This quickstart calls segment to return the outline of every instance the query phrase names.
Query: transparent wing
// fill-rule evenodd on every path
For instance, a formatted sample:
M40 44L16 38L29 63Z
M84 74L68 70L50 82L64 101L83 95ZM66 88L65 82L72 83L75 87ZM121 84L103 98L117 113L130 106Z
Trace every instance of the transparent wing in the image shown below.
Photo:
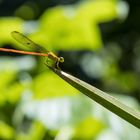
M39 52L48 53L48 50L47 50L39 45L35 43L24 35L23 34L16 31L12 31L14 32L11 32L12 37L21 44L25 46L30 48Z

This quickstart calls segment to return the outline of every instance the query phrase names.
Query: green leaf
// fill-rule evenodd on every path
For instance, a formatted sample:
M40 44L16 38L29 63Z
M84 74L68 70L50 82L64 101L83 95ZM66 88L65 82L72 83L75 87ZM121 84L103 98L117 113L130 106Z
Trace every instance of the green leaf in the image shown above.
M125 105L120 102L115 98L108 94L100 90L95 87L90 85L83 81L71 75L59 70L52 68L48 67L52 70L59 76L67 82L78 90L80 91L87 96L98 103L106 108L120 117L127 121L133 125L138 128L140 128L140 112L137 111Z
M13 139L15 134L14 129L12 127L5 123L1 121L0 122L0 138L3 139Z
M77 6L73 5L69 6L57 6L48 10L41 16L40 21L40 26L38 32L37 32L32 35L31 36L34 41L37 37L39 38L38 43L39 42L45 46L51 46L56 50L79 50L83 49L96 50L100 49L103 45L103 43L101 37L100 28L99 30L98 24L101 23L111 21L114 19L118 18L119 16L117 12L117 2L112 1L108 0L110 1L87 1L77 5ZM46 39L41 39L41 35L42 37L46 37ZM98 10L101 9L103 10ZM46 45L44 44L47 43Z
M74 138L77 139L93 139L93 137L96 137L101 131L104 127L104 124L100 121L94 118L89 118L91 117L87 118L76 126L74 129L75 129L74 134Z
M0 40L0 45L1 45L5 44L10 43L14 44L15 42L11 37L9 34L13 31L16 30L21 31L23 22L23 20L19 18L12 18L14 17L10 18L4 17L6 18L0 18L0 31L1 35Z
M33 82L32 87L35 97L38 98L42 99L45 98L49 98L58 97L66 95L68 96L68 95L72 96L77 94L74 93L77 93L77 90L73 88L67 84L65 84L65 82L59 78L55 75L54 75L51 73L47 71L47 72L41 74L36 77Z
M16 82L12 84L13 85L8 87L10 88L6 89L6 94L5 92L7 100L7 101L11 103L11 104L15 104L15 103L19 102L19 101L21 97L22 92L23 94L24 86L23 85L17 82Z

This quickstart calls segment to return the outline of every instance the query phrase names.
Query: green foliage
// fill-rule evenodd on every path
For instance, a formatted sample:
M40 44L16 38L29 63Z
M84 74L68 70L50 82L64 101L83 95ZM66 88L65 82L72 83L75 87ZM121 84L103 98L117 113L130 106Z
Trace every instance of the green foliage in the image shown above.
M13 66L9 63L1 63L0 72L0 104L1 108L0 113L0 139L4 139L29 140L47 139L57 139L67 135L67 128L70 128L68 134L71 139L92 139L97 137L101 131L106 129L104 126L105 122L109 128L109 123L92 114L93 109L91 104L85 102L85 98L81 97L84 101L78 102L81 98L78 91L47 70L43 63L45 62L35 58L29 65L31 66L27 71L26 67L28 64L21 60ZM118 7L118 0L102 0L100 1L96 0L90 1L85 1L72 5L57 6L46 10L36 21L29 22L17 17L8 17L0 18L0 43L1 47L6 44L11 44L12 47L23 49L26 47L21 45L11 38L10 32L15 30L27 34L35 42L43 46L49 50L57 51L78 50L92 50L90 51L99 50L99 51L103 50L103 42L98 24L106 22L119 18ZM108 59L102 58L104 61L101 68L104 73L100 76L94 78L99 78L104 85L110 89L116 88L125 93L136 91L139 84L138 77L130 71L131 72L122 72L117 65L118 58L113 58L114 54L112 51L110 54L103 54ZM47 116L42 115L43 119L38 119L40 114L44 114L45 111L41 113L43 107L47 110L48 105L39 106L44 100L50 103L54 103L53 99L60 99L60 103L56 102L52 107L51 110L56 109L54 115L49 121L53 118L61 119L60 123L64 124L62 128L55 130L55 128L51 128L44 123L48 115L51 115L51 111L47 111ZM15 14L26 19L32 19L35 15L33 7L39 5L33 5L30 3L25 3L15 10ZM70 99L71 104L76 104L64 110L57 111L61 103L63 97L66 97ZM87 62L83 65L89 69L88 63L92 61L90 56ZM68 123L61 117L63 114L69 117ZM94 63L91 70L92 71L98 66ZM36 114L31 110L35 107L36 108ZM71 97L76 97L78 100L71 100ZM104 112L96 108L97 113ZM2 65L6 66L6 69L2 70ZM36 67L32 67L34 62L36 62ZM27 108L23 108L23 104L27 105ZM25 69L19 68L22 65ZM72 110L71 115L68 109ZM15 57L18 62L19 57ZM39 102L39 104L34 104L34 102ZM114 60L110 64L110 60ZM79 65L82 62L78 61ZM40 112L37 112L38 107ZM54 124L57 124L54 119ZM97 68L98 74L100 72ZM90 78L92 76L88 73ZM29 109L28 105L31 105ZM103 118L104 114L102 114Z
M8 18L4 17L5 18L0 18L0 31L1 35L0 40L0 45L7 44L7 43L11 44L10 43L14 44L16 42L11 38L10 33L15 30L22 31L22 28L23 20L19 18L15 18L11 17Z
M38 29L29 36L36 42L38 42L49 50L79 50L84 49L97 50L101 48L103 46L100 31L98 27L98 23L109 21L116 18L119 18L119 13L118 15L116 6L117 2L108 0L106 1L90 1L74 6L58 6L50 9L44 12L44 13L41 17L40 16ZM25 48L19 44L12 39L10 38L9 33L15 30L20 31L25 27L21 26L24 25L26 28L26 23L22 20L18 18L1 18L0 21L1 28L1 32L3 35L0 39L0 43L3 44L8 42L13 44L18 48ZM103 9L99 11L98 9Z
M6 92L5 95L7 99L8 102L12 104L17 104L15 103L19 102L20 99L23 91L24 91L24 86L20 83L16 82L14 83L10 86L9 87L5 92Z
M24 88L24 86L20 83L15 81L16 75L17 75L16 71L12 71L12 70L10 71L2 71L0 74L1 79L0 82L0 104L3 105L7 103L7 102L11 104L16 104L19 100L21 97L21 93L23 92Z
M89 1L82 4L78 6L58 6L54 8L52 8L48 10L41 16L40 21L40 27L38 31L38 32L33 35L31 35L32 39L36 38L37 35L38 39L44 35L46 38L45 40L43 39L38 40L42 45L50 47L51 46L56 50L78 50L85 49L96 50L102 47L102 42L100 32L98 26L99 22L104 22L117 18L118 16L116 5L116 2L114 2L109 0L107 1ZM98 9L103 9L99 11Z
M45 98L49 98L68 96L73 96L77 94L74 94L78 92L78 91L69 85L67 84L57 76L53 74L52 73L47 71L47 72L42 73L35 78L33 82L32 87L34 94L35 97L38 98L42 99Z
M43 139L44 136L46 131L46 127L45 129L44 127L40 122L36 121L32 122L32 124L30 128L28 133L20 133L16 135L16 140L26 140L24 139L29 140L39 140Z
M108 68L106 72L107 72L104 78L105 85L109 86L109 88L113 90L114 88L114 90L117 89L117 90L122 92L126 94L128 94L136 90L138 86L138 76L137 78L136 74L133 73L129 71L130 72L122 72L119 70L117 65L113 64L114 65L110 65L112 66Z
M0 122L0 138L3 139L13 139L15 134L15 132L14 128L5 123L1 121Z
M87 118L76 126L75 129L74 134L74 138L75 140L80 139L84 139L82 140L87 139L91 139L96 138L101 131L102 129L103 131L104 126L100 121L95 118L91 117L93 118Z

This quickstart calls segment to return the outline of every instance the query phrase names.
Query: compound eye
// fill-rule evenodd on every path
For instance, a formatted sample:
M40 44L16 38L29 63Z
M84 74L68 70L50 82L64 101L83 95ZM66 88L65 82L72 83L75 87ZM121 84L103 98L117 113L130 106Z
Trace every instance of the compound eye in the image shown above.
M63 63L64 62L64 58L62 57L60 57L60 62Z

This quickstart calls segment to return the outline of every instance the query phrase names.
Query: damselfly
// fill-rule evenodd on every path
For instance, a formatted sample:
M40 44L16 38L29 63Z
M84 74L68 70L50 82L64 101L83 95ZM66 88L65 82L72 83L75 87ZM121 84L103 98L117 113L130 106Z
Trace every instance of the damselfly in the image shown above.
M59 57L52 52L51 52L47 50L43 47L35 43L27 37L21 33L17 32L18 31L14 31L12 32L11 33L12 37L17 41L23 45L32 49L35 49L39 52L34 52L24 51L12 49L2 48L0 48L0 51L10 52L23 54L32 55L42 56L47 57L51 60L52 60L55 68L59 69L59 65L60 61L62 63L64 62L64 58L63 57Z

